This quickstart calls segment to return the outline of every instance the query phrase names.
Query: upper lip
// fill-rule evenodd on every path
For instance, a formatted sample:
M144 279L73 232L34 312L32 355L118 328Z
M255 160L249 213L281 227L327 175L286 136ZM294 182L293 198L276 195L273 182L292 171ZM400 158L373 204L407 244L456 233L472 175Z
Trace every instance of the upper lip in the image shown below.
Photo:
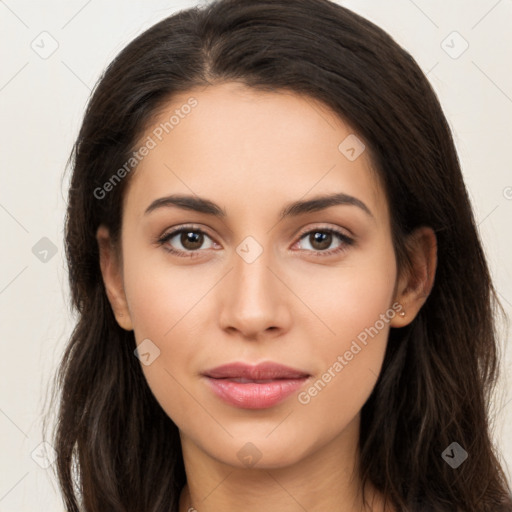
M308 377L309 373L273 362L264 362L256 365L252 365L241 362L233 362L213 368L204 372L203 375L213 378L242 378L254 380L285 379L292 379Z

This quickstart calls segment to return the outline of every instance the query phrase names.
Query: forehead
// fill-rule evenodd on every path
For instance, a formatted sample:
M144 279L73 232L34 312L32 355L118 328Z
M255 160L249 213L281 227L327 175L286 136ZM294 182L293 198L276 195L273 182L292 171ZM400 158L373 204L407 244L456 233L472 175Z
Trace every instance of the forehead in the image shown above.
M126 208L143 208L153 200L168 193L178 192L216 199L225 205L229 216L230 205L236 206L238 212L245 208L261 212L265 205L278 205L310 195L341 192L358 197L379 214L387 215L387 206L382 188L375 174L371 169L371 163L363 142L343 120L323 104L311 98L288 91L262 92L239 83L229 83L193 89L176 95L160 109L135 147L151 147L141 159L131 177L125 199Z

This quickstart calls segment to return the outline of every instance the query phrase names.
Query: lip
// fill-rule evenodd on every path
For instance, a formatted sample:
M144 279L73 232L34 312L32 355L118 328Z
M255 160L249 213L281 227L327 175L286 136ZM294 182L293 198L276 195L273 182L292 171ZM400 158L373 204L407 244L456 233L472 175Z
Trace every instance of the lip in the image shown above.
M206 371L202 374L205 378L211 390L220 398L229 404L240 408L251 409L264 409L278 404L300 388L310 376L307 372L272 362L266 362L255 365L251 365L240 362L236 362L219 366Z

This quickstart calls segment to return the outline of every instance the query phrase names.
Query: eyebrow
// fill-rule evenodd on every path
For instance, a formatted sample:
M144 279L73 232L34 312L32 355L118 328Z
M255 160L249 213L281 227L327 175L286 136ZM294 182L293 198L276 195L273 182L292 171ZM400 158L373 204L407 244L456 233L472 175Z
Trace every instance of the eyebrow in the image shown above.
M318 196L308 200L301 200L295 201L285 206L280 213L280 220L291 216L295 217L304 214L319 211L332 206L341 205L348 205L358 207L371 217L374 216L364 202L352 196L342 193L337 193L328 195ZM207 199L196 196L174 194L154 200L147 208L143 214L146 215L157 209L168 207L176 207L187 210L190 210L222 218L226 216L226 212L215 203Z

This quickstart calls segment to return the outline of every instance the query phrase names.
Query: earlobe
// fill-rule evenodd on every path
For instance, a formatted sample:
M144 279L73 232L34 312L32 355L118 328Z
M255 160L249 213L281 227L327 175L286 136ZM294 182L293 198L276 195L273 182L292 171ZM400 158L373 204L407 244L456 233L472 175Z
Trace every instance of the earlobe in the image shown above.
M391 327L402 327L412 322L427 299L433 287L437 263L437 238L432 228L424 226L416 229L408 236L407 247L410 263L410 267L402 273L398 283L395 300L402 305L401 314L396 315L390 323Z
M100 262L100 266L106 293L114 314L116 320L120 327L126 330L133 330L133 327L124 290L122 275L118 257L115 248L112 243L108 229L102 225L97 229L96 238L98 243Z

